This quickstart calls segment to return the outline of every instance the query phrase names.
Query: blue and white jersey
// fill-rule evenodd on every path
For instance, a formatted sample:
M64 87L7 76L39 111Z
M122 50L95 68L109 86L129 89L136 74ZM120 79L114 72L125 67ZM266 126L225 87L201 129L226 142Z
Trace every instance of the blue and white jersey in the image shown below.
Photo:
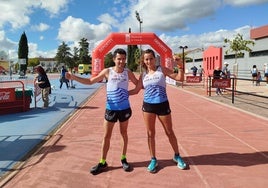
M164 102L168 100L166 92L166 79L161 69L161 67L158 67L156 71L152 74L147 74L143 75L143 79L144 95L144 102L152 104L155 104Z
M107 85L107 94L106 109L111 110L124 110L130 108L129 98L128 87L129 80L128 77L128 70L125 68L122 73L118 73L114 71L112 67L110 68L109 69L109 75Z

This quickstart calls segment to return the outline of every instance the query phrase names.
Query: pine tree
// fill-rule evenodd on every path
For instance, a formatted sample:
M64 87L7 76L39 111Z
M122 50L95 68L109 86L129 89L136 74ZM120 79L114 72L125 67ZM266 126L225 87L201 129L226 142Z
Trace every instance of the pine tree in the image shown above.
M21 64L19 69L21 76L22 74L25 75L26 73L26 72L28 64L28 54L29 52L28 43L27 37L24 31L23 34L22 34L19 42L18 55L18 59L21 60L21 59L25 60L25 64Z

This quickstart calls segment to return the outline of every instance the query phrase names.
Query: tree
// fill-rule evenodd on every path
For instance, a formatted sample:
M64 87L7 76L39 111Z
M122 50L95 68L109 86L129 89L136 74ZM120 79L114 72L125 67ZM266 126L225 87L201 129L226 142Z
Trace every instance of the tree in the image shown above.
M34 67L40 64L40 62L39 58L29 58L28 61L28 66L30 67Z
M70 51L70 47L68 47L68 45L64 42L62 42L62 43L58 48L55 58L57 60L58 64L61 63L65 64L63 65L71 66L72 64L71 65L72 57L71 59L72 55Z
M79 63L84 64L90 64L89 49L89 42L88 44L87 39L83 38L82 38L79 43Z
M24 73L22 74L25 75L27 69L28 63L28 54L29 52L28 43L27 37L24 31L23 34L22 34L19 42L18 53L18 59L23 59L25 60L25 64L22 64L20 67L20 73Z
M253 50L247 46L250 45L254 46L255 45L254 41L250 40L244 40L242 35L238 33L233 40L228 39L226 38L224 39L224 43L228 43L230 47L226 52L227 55L230 52L234 52L235 54L235 64L237 64L237 58L243 56L243 51L251 52Z
M230 52L234 52L235 54L235 63L233 67L233 72L237 77L238 73L238 67L237 58L243 56L243 51L251 52L253 50L247 46L250 45L254 46L255 45L254 41L250 40L244 40L242 35L238 33L233 40L228 39L226 38L224 39L224 43L228 43L230 48L231 49L226 50L226 52L224 53L228 54Z
M73 57L74 67L78 67L79 61L79 49L76 47L74 47L73 50Z
M128 45L127 52L127 67L132 71L136 71L138 66L139 56L137 58L137 53L136 53L138 50L139 54L140 54L139 50L137 46L138 45Z
M115 65L113 61L113 56L112 52L109 52L105 57L104 61L105 65L105 68L107 68Z

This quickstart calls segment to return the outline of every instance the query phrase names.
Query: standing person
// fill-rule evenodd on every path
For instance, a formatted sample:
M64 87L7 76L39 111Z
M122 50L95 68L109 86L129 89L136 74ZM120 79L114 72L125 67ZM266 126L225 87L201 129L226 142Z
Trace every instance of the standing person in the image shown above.
M71 88L75 88L75 83L74 85L73 80L70 80L70 82ZM75 74L75 69L74 69L70 72L73 74Z
M200 77L200 81L202 81L202 77L203 77L204 70L200 64L198 71L199 77Z
M224 66L222 70L223 78L230 78L230 70L228 68L229 63L228 62L224 62Z
M191 68L193 76L196 76L198 68L195 66L194 66Z
M266 86L268 86L268 66L265 62L264 67L264 76L266 79Z
M63 65L61 69L60 82L60 90L62 87L63 83L65 83L68 90L69 86L69 80L65 77L65 73L68 72L66 68L65 68Z
M219 68L221 67L217 67L213 72L213 79L221 79L223 73L221 69ZM222 95L221 89L220 88L216 88L216 95Z
M148 145L151 157L150 163L148 167L148 171L152 173L156 172L158 164L156 156L155 139L155 122L157 117L159 119L163 127L175 154L174 153L173 161L177 163L178 168L185 169L187 165L180 156L178 146L177 139L172 127L173 126L172 122L171 111L166 91L166 76L178 81L183 81L184 75L182 67L183 65L181 60L177 60L178 69L178 73L173 73L173 71L165 67L156 66L156 59L154 51L148 48L142 55L141 65L145 71L140 77L139 81L135 89L129 91L130 94L137 94L144 87L144 95L143 104L142 108L144 121L147 129Z
M66 73L66 78L75 80L84 84L88 84L90 85L102 81L105 77L107 81L108 80L106 89L107 93L106 107L104 123L104 129L105 129L103 138L102 147L101 157L99 163L95 166L91 168L90 172L95 175L103 171L108 165L106 161L107 154L110 146L110 141L112 133L113 128L116 122L119 121L120 132L122 137L122 144L123 142L122 150L121 161L124 171L130 171L130 166L127 160L126 156L128 140L127 127L128 129L128 121L132 114L129 99L128 89L129 79L136 85L138 81L133 73L129 69L125 68L126 64L126 51L119 48L114 51L113 55L113 59L115 66L108 68L103 69L96 77L86 78L82 78L70 73Z
M260 86L260 83L262 80L261 72L259 71L257 74L256 86Z
M256 83L257 84L256 80L257 82L257 76L258 70L256 65L253 65L251 72L253 81L253 86L255 81Z
M228 68L229 63L228 62L224 62L224 67L222 69L222 78L227 79L231 78L230 77L230 70ZM224 88L223 87L222 92L225 92L227 90Z
M36 69L36 71L38 74L34 81L34 83L40 87L41 89L41 91L42 99L44 103L43 107L44 109L48 108L49 102L49 95L51 92L51 85L49 80L45 71L41 66L37 66Z

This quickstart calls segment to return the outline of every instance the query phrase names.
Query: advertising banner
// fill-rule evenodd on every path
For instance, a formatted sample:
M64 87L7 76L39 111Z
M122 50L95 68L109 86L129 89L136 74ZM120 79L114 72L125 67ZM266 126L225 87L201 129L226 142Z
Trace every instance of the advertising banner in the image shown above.
M186 76L186 82L189 83L199 83L201 80L200 76Z
M212 82L212 88L230 88L231 86L231 79L213 79Z
M0 88L0 103L12 102L15 101L15 88Z

